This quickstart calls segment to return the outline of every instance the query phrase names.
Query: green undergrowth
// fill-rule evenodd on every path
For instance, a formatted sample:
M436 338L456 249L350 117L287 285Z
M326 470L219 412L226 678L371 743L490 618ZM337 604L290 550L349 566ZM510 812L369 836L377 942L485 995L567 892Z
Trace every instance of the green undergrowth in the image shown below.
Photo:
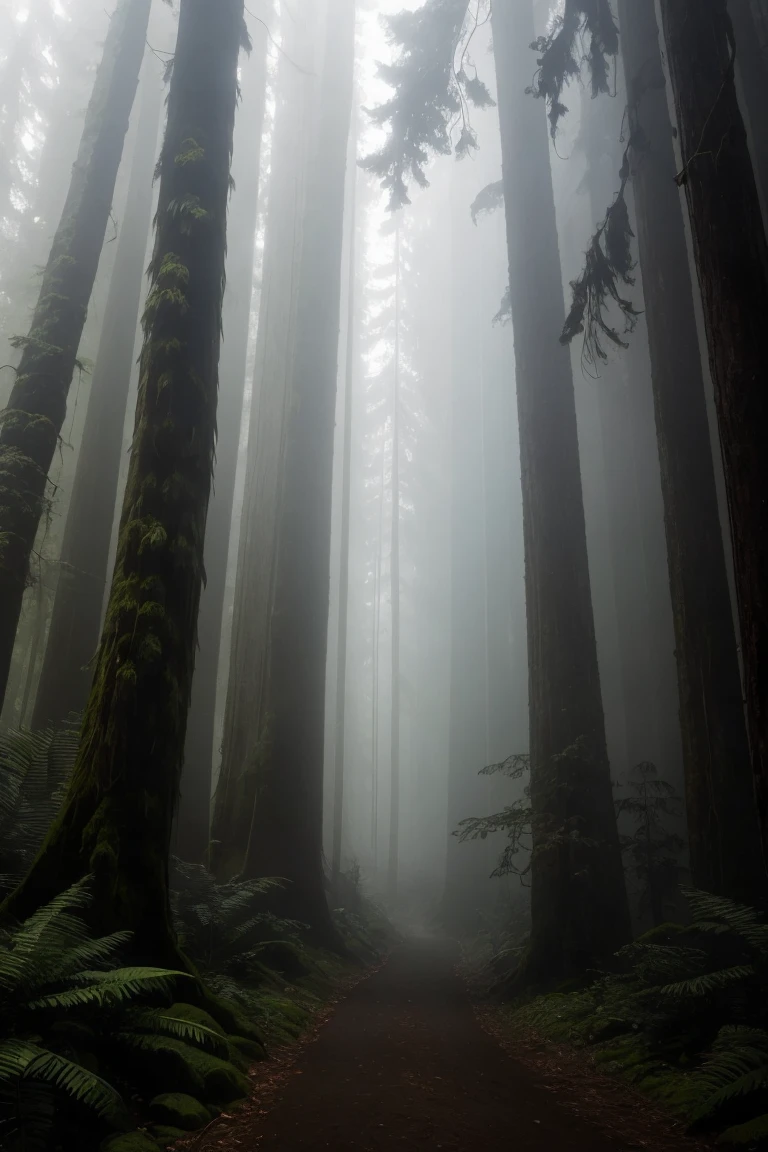
M342 904L333 914L342 947L336 955L308 945L306 925L275 915L272 898L283 883L273 878L220 884L204 867L171 860L172 920L180 948L198 975L132 965L130 932L95 938L88 926L92 879L86 878L20 924L0 924L0 1146L10 1152L91 1152L152 1152L208 1125L221 1111L233 1109L250 1094L249 1070L275 1048L296 1043L321 1011L355 975L361 975L387 951L393 933L382 913L361 895L357 876L340 878L331 904ZM62 732L12 733L0 740L0 895L12 889L23 877L57 811L78 748L75 729Z
M694 1133L715 1134L720 1146L753 1150L768 1149L768 928L757 911L708 894L688 890L692 921L689 925L664 924L652 930L618 953L619 971L596 975L585 987L566 987L498 1007L498 1018L509 1038L532 1038L589 1051L599 1071L621 1077Z

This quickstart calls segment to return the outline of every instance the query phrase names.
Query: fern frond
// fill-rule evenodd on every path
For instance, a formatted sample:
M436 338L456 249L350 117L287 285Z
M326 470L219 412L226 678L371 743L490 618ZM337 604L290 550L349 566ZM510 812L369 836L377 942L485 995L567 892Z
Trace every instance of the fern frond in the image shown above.
M660 994L676 997L705 997L718 990L744 981L755 975L755 968L750 965L740 965L703 974L686 980L663 986L659 989Z
M81 972L77 978L77 985L38 998L29 1005L33 1009L46 1008L64 1011L73 1007L96 1005L103 1007L124 1004L142 994L153 992L170 993L177 978L190 978L188 973L152 968L134 967L118 969L107 972Z
M10 1083L23 1080L34 1080L49 1084L63 1091L77 1101L96 1111L99 1116L114 1118L125 1114L125 1106L118 1092L102 1078L60 1055L23 1040L7 1040L0 1042L0 1082Z
M135 1010L125 1017L125 1026L121 1029L120 1037L123 1041L135 1047L144 1048L153 1047L154 1038L158 1036L170 1036L186 1043L216 1051L224 1051L228 1048L226 1038L207 1026L191 1021L166 1015L159 1011L145 1010Z

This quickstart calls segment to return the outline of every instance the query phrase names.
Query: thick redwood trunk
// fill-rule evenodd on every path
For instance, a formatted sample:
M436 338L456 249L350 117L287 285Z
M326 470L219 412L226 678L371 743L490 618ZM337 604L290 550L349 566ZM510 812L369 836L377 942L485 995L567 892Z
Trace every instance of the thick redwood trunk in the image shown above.
M676 108L684 168L679 178L685 189L702 300L728 500L741 633L748 731L764 853L768 850L768 603L764 594L768 583L768 391L768 355L765 338L765 318L768 313L768 245L744 126L736 95L730 21L724 0L661 0L660 6ZM745 867L743 882L749 883L742 840L723 842L723 869ZM742 828L751 827L751 810L744 786L729 800L724 780L720 795L729 805L738 803ZM710 712L702 707L701 722L708 733ZM693 679L689 691L701 694L702 686ZM723 818L715 810L711 819Z
M47 479L65 417L68 394L110 212L119 165L143 55L151 0L122 0L113 15L85 121L82 138L66 202L52 246L29 333L21 343L23 350L11 395L0 428L0 695L5 691L32 548L45 501Z
M606 747L589 579L573 385L569 353L556 340L565 316L544 106L526 95L521 78L530 73L530 44L534 38L533 8L527 3L494 6L493 16L515 348L523 495L530 692L531 799L534 812L534 851L531 880L532 932L525 977L557 977L612 954L629 937L629 918ZM582 847L582 838L595 845Z
M636 142L631 155L640 262L644 275L644 306L648 330L675 637L691 872L695 886L739 899L757 898L763 888L736 644L719 515L703 376L680 194L674 185L675 161L653 0L620 0L618 9L632 132Z
M205 582L198 621L198 647L187 731L175 846L175 853L183 859L199 863L208 860L212 775L216 750L214 746L214 724L229 545L244 394L259 196L261 144L266 92L266 56L268 41L265 26L258 24L251 59L243 65L243 99L238 112L233 169L234 191L231 204L229 229L236 242L228 248L227 281L224 305L216 459L205 541Z

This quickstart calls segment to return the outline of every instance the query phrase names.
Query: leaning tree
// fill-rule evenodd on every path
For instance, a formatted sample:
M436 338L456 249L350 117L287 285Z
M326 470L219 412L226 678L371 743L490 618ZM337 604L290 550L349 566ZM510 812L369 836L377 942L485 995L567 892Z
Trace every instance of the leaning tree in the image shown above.
M7 902L7 910L20 918L87 873L94 875L94 917L101 930L130 929L134 934L132 947L140 958L174 966L180 962L171 930L167 872L172 819L179 785L196 644L196 625L203 573L203 545L214 455L227 216L239 49L244 42L243 0L182 0L168 107L167 127L159 163L160 183L155 246L150 268L151 286L146 307L135 430L109 602L73 778L61 810L27 878Z
M114 189L145 46L151 0L121 0L112 17L89 105L69 190L42 279L40 291L28 333L11 341L22 352L9 402L0 419L0 697L5 693L34 541L44 507L48 477L66 414L67 399L112 205Z

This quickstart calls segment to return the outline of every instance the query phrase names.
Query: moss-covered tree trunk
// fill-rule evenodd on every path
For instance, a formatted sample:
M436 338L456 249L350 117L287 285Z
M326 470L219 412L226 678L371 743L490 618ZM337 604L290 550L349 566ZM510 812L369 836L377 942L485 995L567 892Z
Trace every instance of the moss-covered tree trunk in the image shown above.
M534 38L532 3L512 5L496 4L493 15L516 365L523 499L530 692L531 801L534 813L534 850L531 879L532 930L529 954L521 977L537 979L561 976L609 955L629 937L629 920L606 746L589 578L573 384L569 353L556 341L565 313L544 108L523 91L532 66L529 46Z
M256 23L252 58L242 70L242 98L235 135L234 187L228 231L238 240L229 250L227 260L227 284L224 305L216 459L205 543L206 584L202 594L198 626L198 650L191 700L174 852L187 861L208 861L212 775L215 754L214 726L230 535L244 395L258 213L262 134L266 93L267 28Z
M121 0L113 14L87 112L81 142L62 216L56 232L28 334L17 341L23 350L7 408L0 416L0 696L5 692L32 548L45 501L47 479L65 417L68 394L110 212L115 182L143 55L151 0Z
M337 0L328 10L324 61L314 156L309 178L298 289L296 344L286 436L283 478L275 560L274 595L268 663L270 738L262 770L245 870L246 876L277 875L290 880L285 906L311 925L319 939L336 940L324 890L322 833L326 656L329 600L332 478L337 376L345 177L353 85L355 0Z
M101 335L59 559L59 575L45 653L33 714L33 729L60 723L85 708L92 679L92 661L98 646L117 494L127 401L132 370L147 240L151 226L153 172L156 158L163 89L158 62L151 56L145 60L135 145L124 214L120 224L115 266L110 282Z
M165 138L161 154L156 242L150 269L151 287L146 309L134 440L121 521L114 577L74 775L65 803L28 877L9 901L9 910L18 915L46 901L86 872L96 875L95 915L100 929L133 929L137 955L155 962L176 962L170 926L167 869L172 817L178 791L195 655L196 625L203 571L203 543L214 453L229 177L237 85L237 63L243 32L243 0L182 0Z
M735 636L718 505L709 425L680 194L674 185L675 160L654 0L619 0L618 8L633 146L631 158L640 263L643 272L644 306L648 331L674 626L691 874L695 886L742 900L755 900L764 890Z
M678 178L685 190L703 307L728 502L741 633L748 733L764 856L768 855L768 603L765 592L768 582L768 351L765 336L765 318L768 313L768 246L752 164L734 82L734 44L725 0L661 0L660 4L684 167ZM723 849L740 853L738 836ZM750 812L743 809L744 824L749 828Z

